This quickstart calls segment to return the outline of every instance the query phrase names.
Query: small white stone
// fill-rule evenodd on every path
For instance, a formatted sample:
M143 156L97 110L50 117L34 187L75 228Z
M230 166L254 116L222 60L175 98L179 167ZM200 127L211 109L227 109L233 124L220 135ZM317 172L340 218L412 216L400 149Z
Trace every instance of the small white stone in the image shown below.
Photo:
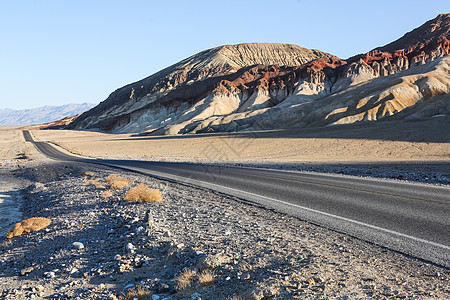
M136 248L132 243L128 243L126 246L126 250L132 253L136 250Z
M71 245L73 245L73 247L79 250L83 249L85 248L83 243L79 242L75 242Z

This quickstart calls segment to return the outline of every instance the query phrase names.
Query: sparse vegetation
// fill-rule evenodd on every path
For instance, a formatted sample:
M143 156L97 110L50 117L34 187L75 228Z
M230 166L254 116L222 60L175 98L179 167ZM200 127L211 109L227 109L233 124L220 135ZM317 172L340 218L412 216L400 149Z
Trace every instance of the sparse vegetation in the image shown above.
M175 278L176 285L176 289L179 290L183 290L191 286L194 281L197 274L196 272L190 269L186 269L185 271L181 272L179 276Z
M114 190L121 189L133 183L132 181L127 179L123 177L121 177L115 174L112 174L105 178L106 183L107 182L110 183L109 188Z
M96 188L103 189L106 187L100 182L100 179L96 178L94 179L85 179L85 184L88 185L94 185Z
M200 285L205 286L213 284L215 280L214 272L210 270L203 270L198 276L198 281Z
M43 229L50 225L51 221L50 219L46 218L37 217L33 217L33 218L26 219L16 224L5 236L9 239L18 236L38 231Z
M150 290L141 288L140 286L129 291L123 295L118 298L121 300L132 300L136 299L141 300L145 300L152 299L152 293Z
M84 174L87 176L91 176L90 177L94 176L94 172L90 171L86 171Z
M147 185L143 184L139 184L139 185L130 189L126 194L124 198L127 201L137 201L142 203L147 202L161 202L163 201L162 196L160 190L156 189L150 189Z
M113 194L110 190L106 190L105 192L104 190L101 194L102 197L107 198L111 197Z
M110 174L112 175L107 176L105 179L106 182L110 183L115 181L126 180L124 177L119 176L115 174Z

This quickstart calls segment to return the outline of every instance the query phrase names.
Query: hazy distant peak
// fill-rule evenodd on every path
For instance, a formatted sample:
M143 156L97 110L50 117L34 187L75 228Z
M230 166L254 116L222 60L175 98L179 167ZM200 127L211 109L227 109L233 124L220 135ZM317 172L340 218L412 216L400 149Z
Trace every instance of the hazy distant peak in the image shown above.
M77 115L94 107L97 104L87 103L78 104L69 104L58 106L53 106L47 105L40 107L28 109L19 110L9 109L0 109L0 125L24 125L39 124L46 123L58 120L70 116Z

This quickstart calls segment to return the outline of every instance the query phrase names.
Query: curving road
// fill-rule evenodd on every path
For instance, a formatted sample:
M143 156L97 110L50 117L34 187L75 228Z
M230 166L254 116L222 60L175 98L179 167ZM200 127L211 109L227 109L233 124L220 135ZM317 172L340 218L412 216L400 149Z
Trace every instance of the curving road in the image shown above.
M64 153L46 142L35 142L28 131L23 131L25 140L33 143L41 153L53 159L85 162L105 165L134 171L149 175L211 189L271 208L300 218L386 247L391 249L445 266L450 268L450 188L431 185L417 184L384 180L355 178L336 175L295 172L251 168L218 166L189 163L176 163L127 160L88 159Z

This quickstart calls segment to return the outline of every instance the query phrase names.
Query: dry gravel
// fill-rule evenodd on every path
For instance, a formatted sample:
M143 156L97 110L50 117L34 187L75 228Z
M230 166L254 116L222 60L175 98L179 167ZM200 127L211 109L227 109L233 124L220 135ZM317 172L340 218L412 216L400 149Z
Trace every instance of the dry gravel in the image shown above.
M148 290L154 299L258 299L312 299L431 298L444 299L450 297L450 270L330 230L211 191L108 168L78 163L70 164L46 160L3 160L2 174L15 175L29 187L23 189L23 217L47 217L53 221L47 229L10 240L0 239L0 298L5 299L114 299L122 293L138 288ZM113 197L102 198L103 189L84 182L90 178L99 178L100 182L113 173L134 181L134 185L142 183L162 190L164 201L160 203L134 203L123 201L124 194L130 187L113 191ZM215 282L209 285L201 285L194 279L189 288L177 289L176 278L185 269L196 271L205 268L214 269ZM85 176L85 171L92 171L94 176Z

